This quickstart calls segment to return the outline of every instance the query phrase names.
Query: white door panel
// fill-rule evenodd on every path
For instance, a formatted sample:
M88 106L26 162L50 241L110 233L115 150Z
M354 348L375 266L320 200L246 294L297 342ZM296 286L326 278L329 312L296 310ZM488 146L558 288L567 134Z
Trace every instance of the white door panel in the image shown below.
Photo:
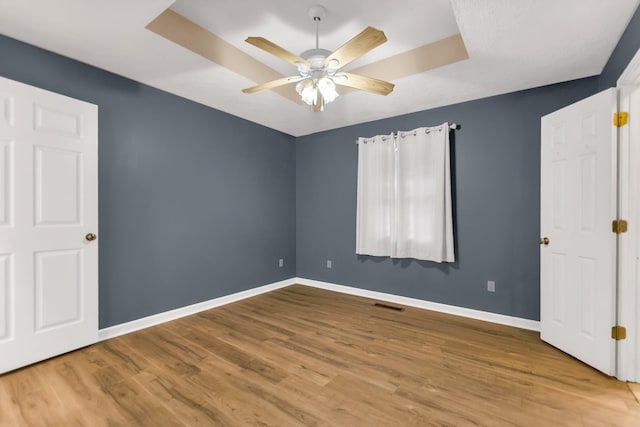
M98 233L97 171L97 106L5 79L0 80L0 373L90 344L97 340L98 322L98 244L85 239L86 233Z
M616 238L611 229L611 221L616 218L616 166L617 162L616 131L612 123L612 116L616 106L616 90L609 89L542 118L541 171L541 236L549 238L549 245L541 245L541 339L612 376L615 370L615 341L611 339L611 328L615 323Z
M83 320L82 306L83 280L81 272L82 266L82 252L76 248L71 250L41 251L35 253L34 263L35 283L35 316L36 322L35 331L39 332L66 326Z
M40 146L34 146L34 171L35 187L34 208L35 226L76 225L81 225L82 203L81 187L82 177L82 153L80 152ZM68 189L60 195L59 188Z
M12 225L13 201L12 192L13 186L13 173L12 169L13 161L13 156L14 146L13 141L5 139L0 139L0 227L7 227Z
M0 254L0 343L11 339L11 333L13 329L13 308L11 304L13 297L13 281L12 254Z

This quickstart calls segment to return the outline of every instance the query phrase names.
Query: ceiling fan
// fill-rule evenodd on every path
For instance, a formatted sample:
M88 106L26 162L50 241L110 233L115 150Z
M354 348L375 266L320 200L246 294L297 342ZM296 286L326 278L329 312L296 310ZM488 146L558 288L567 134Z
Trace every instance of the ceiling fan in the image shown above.
M319 24L326 14L326 9L320 5L314 5L309 10L309 14L316 24L316 48L304 51L298 56L262 37L248 37L245 41L297 67L298 75L282 78L241 90L248 94L289 84L296 83L296 90L306 104L310 105L315 112L323 111L325 104L333 101L339 95L336 89L336 84L386 96L394 89L394 84L384 81L338 70L387 41L385 33L372 27L367 27L360 33L333 52L319 48Z

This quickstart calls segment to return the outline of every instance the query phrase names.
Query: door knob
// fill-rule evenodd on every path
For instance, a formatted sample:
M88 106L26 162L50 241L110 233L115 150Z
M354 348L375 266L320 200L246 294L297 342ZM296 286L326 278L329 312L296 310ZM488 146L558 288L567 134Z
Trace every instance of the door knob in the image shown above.
M88 241L92 241L96 239L98 237L93 233L88 233L87 235L86 233L85 239Z
M545 245L545 246L549 245L550 241L549 238L545 237L541 238L540 238L539 242L541 245Z

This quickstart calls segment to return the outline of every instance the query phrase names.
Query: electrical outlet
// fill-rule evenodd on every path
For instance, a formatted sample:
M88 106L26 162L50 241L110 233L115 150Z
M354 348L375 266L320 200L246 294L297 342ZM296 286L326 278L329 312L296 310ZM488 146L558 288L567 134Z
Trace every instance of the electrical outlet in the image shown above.
M327 260L326 265L328 269L331 269L332 267L332 262L331 260Z
M279 264L278 262L279 268L282 268L284 265L284 259L279 259Z
M490 292L495 292L495 281L487 281L487 291Z

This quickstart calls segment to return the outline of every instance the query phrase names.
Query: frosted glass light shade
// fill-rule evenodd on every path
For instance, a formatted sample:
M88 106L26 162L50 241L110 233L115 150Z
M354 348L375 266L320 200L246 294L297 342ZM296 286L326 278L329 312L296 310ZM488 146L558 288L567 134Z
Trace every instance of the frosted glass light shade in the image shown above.
M318 97L317 95L318 89L322 95L323 103L328 103L334 101L339 95L336 90L336 86L332 79L326 76L325 76L316 81L312 78L308 78L301 81L296 85L296 90L306 104L310 105L314 105Z
M326 103L334 101L339 95L336 90L336 86L332 79L326 77L322 77L318 82L317 86L321 93Z
M313 79L309 78L299 82L296 86L296 91L301 97L304 102L309 105L313 105L317 97L317 90L314 84Z

